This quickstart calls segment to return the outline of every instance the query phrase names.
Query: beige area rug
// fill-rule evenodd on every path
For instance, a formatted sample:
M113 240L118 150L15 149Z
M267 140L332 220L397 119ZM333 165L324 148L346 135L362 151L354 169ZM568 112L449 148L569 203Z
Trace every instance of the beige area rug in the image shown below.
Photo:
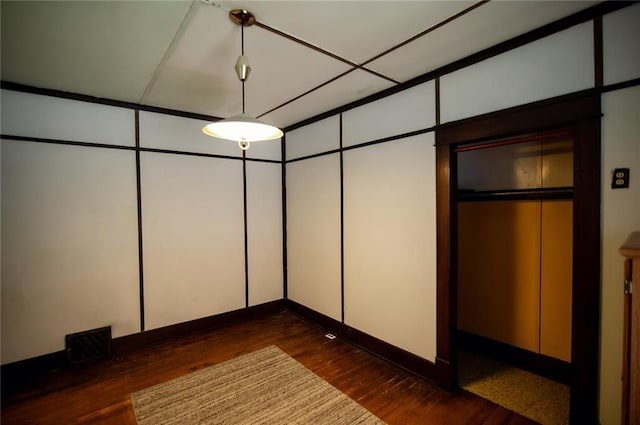
M294 424L385 424L353 400L323 380L274 345L261 350L194 372L182 377L133 393L131 397L138 425L183 424Z
M482 356L465 352L459 352L459 384L462 388L544 425L567 425L569 421L569 386L536 375L504 364Z

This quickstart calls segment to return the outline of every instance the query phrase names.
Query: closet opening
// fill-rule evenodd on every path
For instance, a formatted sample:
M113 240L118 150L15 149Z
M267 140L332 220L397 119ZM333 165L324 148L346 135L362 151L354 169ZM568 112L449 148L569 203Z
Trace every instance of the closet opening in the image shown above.
M459 208L491 201L483 200L485 196L502 196L502 203L513 200L546 202L553 201L570 201L572 211L571 236L571 338L569 363L560 359L558 377L565 373L568 364L570 378L569 423L577 425L598 425L598 393L600 328L601 184L601 110L600 95L592 90L536 102L440 125L436 130L436 200L437 246L437 347L435 363L435 380L441 387L453 389L459 386L459 361L457 353L461 344L458 320L458 234ZM503 186L465 187L458 184L458 162L462 156L463 167L465 151L491 151L480 147L492 143L493 147L525 144L524 138L530 136L538 137L564 131L571 132L573 162L572 171L572 183L561 186L529 188ZM498 169L496 163L492 163L487 175L492 176ZM516 346L514 352L521 353L530 351ZM537 324L542 330L545 322L544 318ZM497 341L510 348L514 345ZM543 248L538 257L546 252Z
M573 232L573 172L574 168L573 139L571 128L454 146L457 174L453 197L457 214L457 321L458 383L461 387L541 423L551 425L568 423L571 370L571 355Z

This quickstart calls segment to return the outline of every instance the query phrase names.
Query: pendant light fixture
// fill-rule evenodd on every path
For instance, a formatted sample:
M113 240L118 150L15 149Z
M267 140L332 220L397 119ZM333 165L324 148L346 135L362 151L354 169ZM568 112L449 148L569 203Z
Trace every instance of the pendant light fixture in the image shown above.
M237 141L241 149L245 150L249 148L250 142L264 141L277 139L283 136L282 130L274 126L264 123L253 117L245 113L245 81L248 79L251 69L248 59L244 54L244 27L253 25L256 19L252 13L242 9L236 9L229 12L230 19L235 23L241 26L241 54L238 58L235 65L235 70L238 77L242 84L242 113L236 116L208 124L203 128L203 132L210 136L222 139Z

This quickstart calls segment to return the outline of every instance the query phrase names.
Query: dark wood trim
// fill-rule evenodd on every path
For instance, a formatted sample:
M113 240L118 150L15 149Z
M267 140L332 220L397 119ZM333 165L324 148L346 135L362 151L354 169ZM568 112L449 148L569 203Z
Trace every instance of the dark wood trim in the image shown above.
M456 187L455 156L451 150L458 144L474 142L566 127L572 128L574 144L573 273L571 415L571 424L596 424L598 408L600 288L600 187L601 183L600 120L600 94L596 91L589 91L578 96L563 97L513 108L441 126L436 131L436 162L438 249L438 357L450 362L456 361L451 354L456 348L455 332L452 324L457 316L456 308L450 304L456 299L457 250L452 244L456 243L458 236L455 227L458 213L448 197L452 187Z
M587 119L599 119L601 115L600 108L600 97L597 91L591 89L585 91L519 106L449 123L439 126L436 130L436 145L442 145L479 142L485 140L506 137L523 133L543 131L565 127L570 127L574 122Z
M573 187L560 187L556 188L527 189L515 190L491 191L461 191L457 193L455 197L458 202L493 201L522 200L540 200L563 199L573 199Z
M282 227L283 237L282 241L283 281L283 298L288 299L288 262L287 258L288 254L287 245L287 202L286 177L286 134L282 137L281 146L281 155L282 193L281 191L282 199Z
M35 87L2 80L0 83L0 88L3 89L54 97L105 105L156 113L210 121L216 121L222 118L209 115L189 112L128 102L104 98L52 89Z
M506 41L498 44L419 76L392 87L358 100L327 111L286 127L284 131L290 131L354 108L391 95L469 66L522 46L571 27L635 4L635 1L605 1L591 7Z
M349 326L325 315L315 311L292 300L286 300L286 309L292 313L328 331L351 344L356 346L382 359L429 381L434 382L436 377L436 366L431 362L418 356Z
M278 300L270 302L202 318L167 326L113 339L113 355L116 356L126 352L144 347L150 346L183 336L207 331L238 322L264 316L285 309L284 300Z
M640 85L640 78L636 78L634 79L618 83L607 85L603 87L602 86L601 93L605 93L622 89L638 86Z
M134 151L138 147L132 146L106 144L91 142L85 142L66 140L42 138L20 136L5 134L1 134L0 139L30 142L54 144L74 146L104 148Z
M264 316L287 309L292 313L338 336L351 344L356 346L429 381L435 381L436 369L434 363L413 354L290 300L282 299L275 301L216 315L116 338L112 342L112 354L117 357L133 350L154 345L188 335L207 331L238 322ZM66 352L61 351L1 366L3 392L21 388L24 383L49 371L68 368Z
M142 210L141 166L140 151L140 128L139 111L135 110L135 142L136 148L135 155L136 177L136 192L137 214L138 248L139 285L139 301L140 323L140 332L145 330L144 275L143 239Z
M70 367L68 361L68 357L65 350L61 350L55 352L7 364L0 366L1 388L2 398L4 398L30 388L35 380L46 373L58 371Z
M335 149L328 151L322 152L301 157L291 159L286 161L286 163L291 163L305 160L314 158L333 154L338 153L339 153L343 150L340 148L336 149Z
M244 158L241 156L233 156L214 154L203 153L182 151L178 151L165 149L149 148L140 148L139 150L142 152L159 153L166 154L170 154L201 157L212 158L225 159L257 162L272 163L278 164L281 162L277 160L262 159L256 158Z
M115 145L92 142L86 142L66 140L41 138L24 136L20 136L5 134L1 134L0 139L21 141L75 146L86 147L92 147L146 152L200 157L224 159L239 160L243 160L243 157L194 152L152 148L147 148L136 146ZM281 160L275 160L255 158L246 158L246 161L280 164Z
M338 153L369 146L393 141L415 136L435 131L436 126L422 129L383 138L361 143L344 147L343 147L341 142L340 148L292 159L287 161L287 163L295 162L318 157Z
M435 131L436 127L430 127L403 133L378 139L371 141L361 143L348 146L343 148L343 151L346 151L359 148L373 145L407 138Z
M343 153L343 115L339 113L339 144L340 150L339 155L340 177L340 258L341 262L340 271L340 275L341 287L340 291L341 295L341 322L345 323L345 312L344 291L345 287L344 272L345 268L344 253L344 176Z
M574 128L574 189L573 212L573 244L574 248L573 263L572 352L573 375L572 375L570 420L572 424L597 424L598 420L599 345L600 327L601 253L600 223L601 191L601 124L599 119L577 122Z
M547 127L567 126L576 119L582 119L571 112L571 106L564 106L564 102L574 101L573 107L580 108L583 103L591 103L594 113L593 119L602 115L595 111L600 109L596 105L599 94L640 85L640 78L605 86L599 89L590 89L530 103L505 110L496 111L453 122L442 124L436 124L435 126L397 135L349 146L341 149L345 151L396 140L437 130L441 134L436 143L456 143L456 140L447 140L447 134L442 132L448 128L454 128L454 133L460 126L479 120L478 127L482 128L486 125L485 121L493 120L499 124L510 125L501 118L521 109L525 114L532 108L536 107L543 111L549 106L554 104L560 109L564 108L564 111L552 110L539 120L547 119ZM300 161L340 152L341 148L286 160L287 163ZM518 134L523 130L512 130L511 134L506 132L505 137L509 137L514 134ZM566 113L566 116L556 116L553 112ZM477 140L460 138L462 140L473 140L480 143L483 138ZM497 129L496 133L500 134L505 129ZM490 136L483 139L495 138L497 136ZM468 137L474 138L473 134Z
M435 123L436 127L440 125L441 123L441 112L440 105L441 101L440 96L440 77L436 77L434 80L435 88Z
M456 373L455 356L452 356L451 349L455 335L453 331L457 326L455 285L449 284L452 279L451 273L455 273L456 267L452 267L452 243L456 240L452 236L452 225L451 221L453 204L452 199L452 155L455 162L455 156L448 145L436 146L436 200L437 276L437 285L436 294L437 306L436 310L437 320L437 356L436 360L437 384L446 389L453 389L456 385Z
M609 85L596 89L589 89L535 102L529 104L521 105L511 109L521 108L525 110L535 105L543 108L547 105L555 103L560 103L566 100L585 98L596 96L600 94L632 87L640 86L640 78ZM435 126L411 132L350 146L342 149L349 150L395 140L445 128L459 126L468 120L475 120L492 117L499 117L504 114L504 111L496 111L462 120L441 124L438 122L439 104L438 98L436 113L436 124ZM287 162L294 162L340 152L340 149L333 149L333 150L322 152L288 160ZM436 87L436 97L438 96L439 84Z
M435 378L434 382L440 387L446 390L451 391L455 390L456 386L456 377L455 372L457 369L457 357L453 357L452 359L445 359L436 355L435 366Z
M631 386L631 362L633 358L633 354L631 345L632 335L633 294L625 289L624 297L623 312L623 339L622 362L622 401L621 406L622 418L621 425L632 425L630 422L630 403L632 387ZM627 257L624 260L624 273L623 277L625 282L632 282L633 278L633 258Z
M365 61L360 65L364 66L410 43L461 17L481 6L489 2L489 0L482 0L443 20L421 32L386 50Z
M248 221L247 188L247 171L246 150L242 150L242 171L243 193L243 228L244 250L245 257L244 262L245 280L244 284L245 288L245 307L249 307L249 260L248 237Z
M329 51L325 50L320 47L298 38L290 34L286 33L259 21L255 21L255 25L260 28L301 45L319 53L323 54L348 65L353 68L357 68L360 66L358 64L349 60Z
M371 60L361 64L358 64L324 49L298 38L256 20L255 24L256 26L308 48L351 66L353 70L360 69L378 77L394 83L395 84L399 84L399 82L387 76L373 70L364 67L365 64L371 61Z
M373 75L385 80L386 80L397 85L401 84L401 82L394 79L390 77L380 73L372 69L360 65L358 68L359 69Z
M478 144L467 144L459 146L454 149L455 152L465 152L492 148L528 142L540 142L560 138L572 138L572 130L569 128L561 128L554 131L549 131L541 133L535 133L512 137L494 140L487 142L488 141Z
M208 331L228 325L264 316L285 310L285 300L274 301L242 309L203 318L116 338L112 340L112 356L117 357L131 351L158 344L184 336ZM4 397L31 386L34 380L46 373L71 368L65 349L56 352L7 364L0 366L0 373L2 385L2 396Z
M593 23L594 21L594 84L596 88L601 88L604 84L604 79L603 50L603 34L602 15L594 18Z
M458 344L458 348L483 355L500 361L515 367L525 370L561 383L569 385L571 381L571 374L572 368L570 363L564 361L540 354L484 337L467 332L458 330L456 337Z
M352 68L310 89L291 99L256 116L256 118L260 118L291 103L319 89L329 84L350 73L356 70L358 68ZM285 133L294 129L288 127L284 129ZM335 114L330 115L336 115Z

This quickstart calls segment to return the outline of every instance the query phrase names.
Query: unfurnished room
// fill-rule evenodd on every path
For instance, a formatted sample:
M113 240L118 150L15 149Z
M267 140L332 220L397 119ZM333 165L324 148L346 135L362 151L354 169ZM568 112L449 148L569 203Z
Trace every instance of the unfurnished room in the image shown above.
M472 0L448 1L192 0L36 1L0 0L0 332L1 423L6 424L158 424L640 425L640 3L633 1Z

